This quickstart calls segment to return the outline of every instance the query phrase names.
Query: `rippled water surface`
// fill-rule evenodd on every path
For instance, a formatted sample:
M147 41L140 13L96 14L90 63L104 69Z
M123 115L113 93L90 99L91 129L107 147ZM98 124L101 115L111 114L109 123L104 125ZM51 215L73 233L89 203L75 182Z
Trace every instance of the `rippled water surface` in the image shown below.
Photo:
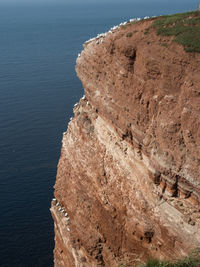
M72 115L73 104L83 95L83 89L75 74L74 67L77 54L81 51L83 42L98 33L107 31L112 26L130 18L165 14L194 9L197 5L196 1L146 1L124 1L120 4L109 3L93 4L37 5L31 6L15 5L7 5L0 4L0 266L8 267L53 266L53 223L49 211L56 174L56 168L60 153L62 132L66 130L69 119Z

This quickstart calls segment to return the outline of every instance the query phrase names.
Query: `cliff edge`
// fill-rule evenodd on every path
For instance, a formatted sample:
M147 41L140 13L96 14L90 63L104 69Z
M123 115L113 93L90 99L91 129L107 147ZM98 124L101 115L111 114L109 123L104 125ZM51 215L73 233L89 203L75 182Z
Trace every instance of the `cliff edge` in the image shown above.
M114 28L105 35L101 35L84 44L84 49L77 59L76 70L85 90L85 95L74 108L74 117L68 125L67 132L63 134L62 149L58 167L55 189L55 198L52 202L51 210L55 227L54 263L56 267L111 266L116 267L123 263L130 267L144 261L150 256L162 259L172 259L186 256L193 249L200 246L200 90L200 54L196 52L188 53L184 46L174 41L173 35L158 35L153 25L155 18L125 24Z

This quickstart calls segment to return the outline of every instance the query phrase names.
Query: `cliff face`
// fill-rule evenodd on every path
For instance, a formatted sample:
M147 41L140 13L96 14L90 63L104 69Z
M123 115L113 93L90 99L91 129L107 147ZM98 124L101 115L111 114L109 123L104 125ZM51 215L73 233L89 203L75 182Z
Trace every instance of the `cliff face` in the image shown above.
M145 29L151 25L152 21L148 20L118 29L104 37L88 43L77 60L76 71L83 84L86 95L74 109L74 116L63 136L61 156L59 162L55 190L55 197L51 209L55 225L55 248L54 252L55 266L119 266L121 262L130 266L146 260L149 256L171 259L186 255L193 249L200 246L200 176L200 53L186 53L181 46L171 41L171 37L158 37L152 28L147 34Z

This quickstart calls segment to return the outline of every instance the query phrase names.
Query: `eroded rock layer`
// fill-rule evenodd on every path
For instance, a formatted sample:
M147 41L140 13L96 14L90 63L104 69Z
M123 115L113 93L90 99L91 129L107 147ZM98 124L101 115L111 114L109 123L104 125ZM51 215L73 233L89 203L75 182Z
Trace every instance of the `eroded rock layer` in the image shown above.
M54 256L55 266L92 266L119 266L123 263L129 266L145 261L149 256L172 259L185 256L193 249L200 246L200 176L200 53L186 53L181 46L171 41L171 37L158 37L153 29L146 31L153 21L147 20L115 30L104 38L87 43L77 61L76 71L83 84L86 96L74 109L74 118L68 125L67 132L63 135L61 156L59 162L55 190L55 198L51 210L55 225L55 245Z

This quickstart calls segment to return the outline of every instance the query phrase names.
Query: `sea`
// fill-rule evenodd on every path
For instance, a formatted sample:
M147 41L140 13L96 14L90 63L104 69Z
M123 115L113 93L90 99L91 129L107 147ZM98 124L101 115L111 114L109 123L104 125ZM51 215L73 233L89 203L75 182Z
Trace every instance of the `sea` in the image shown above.
M24 2L10 1L4 2L0 2L0 267L30 267L53 266L54 233L53 226L53 221L49 210L55 182L57 168L61 147L62 134L66 129L71 116L73 116L73 106L85 92L75 72L75 64L77 56L83 48L82 44L99 33L106 32L113 26L136 17L155 16L187 11L196 9L198 1L179 0L157 1L146 0L100 1L56 1Z

